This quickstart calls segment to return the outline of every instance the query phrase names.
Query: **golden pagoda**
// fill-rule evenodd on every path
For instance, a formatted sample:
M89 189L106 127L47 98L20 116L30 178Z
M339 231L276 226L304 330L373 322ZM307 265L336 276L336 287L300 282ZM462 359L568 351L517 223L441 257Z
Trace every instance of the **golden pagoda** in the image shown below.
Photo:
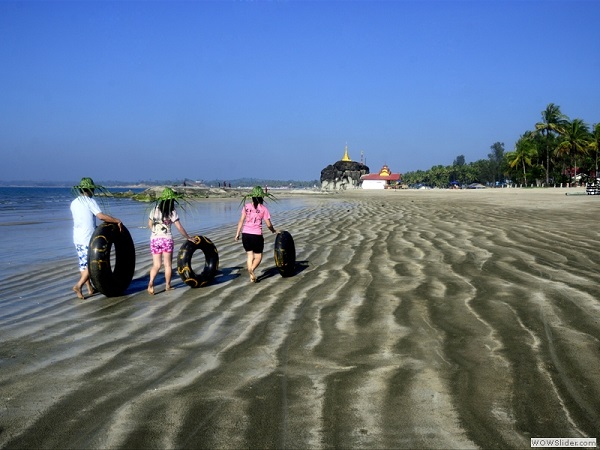
M384 164L384 165L380 171L379 174L379 176L384 177L390 176L391 174L391 172L387 164Z
M346 144L345 149L345 150L343 158L342 157L341 161L349 162L353 161L349 158L348 151L348 147Z

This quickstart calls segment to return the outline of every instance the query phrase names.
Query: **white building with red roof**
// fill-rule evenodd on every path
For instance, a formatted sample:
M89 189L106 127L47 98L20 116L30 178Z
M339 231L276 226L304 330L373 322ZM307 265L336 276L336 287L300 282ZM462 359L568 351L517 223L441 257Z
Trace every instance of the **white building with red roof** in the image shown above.
M400 173L392 173L387 165L384 164L381 170L377 173L372 173L364 175L360 177L362 189L382 189L395 188L402 177Z

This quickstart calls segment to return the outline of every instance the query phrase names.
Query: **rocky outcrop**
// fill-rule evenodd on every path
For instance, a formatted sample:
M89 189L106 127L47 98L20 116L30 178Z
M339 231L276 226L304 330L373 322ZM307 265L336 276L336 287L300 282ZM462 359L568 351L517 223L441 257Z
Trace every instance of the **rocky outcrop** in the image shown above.
M344 161L340 160L333 164L328 166L321 171L321 190L343 190L356 188L360 187L360 180L361 176L369 173L369 168L365 165L361 163L353 161Z
M194 186L172 186L173 190L178 193L183 194L185 199L193 199L210 198L214 197L218 198L241 197L242 195L238 189L227 189L204 186L200 187ZM135 200L143 202L154 202L166 186L153 186L140 193L132 194L131 197ZM126 192L123 196L127 197Z

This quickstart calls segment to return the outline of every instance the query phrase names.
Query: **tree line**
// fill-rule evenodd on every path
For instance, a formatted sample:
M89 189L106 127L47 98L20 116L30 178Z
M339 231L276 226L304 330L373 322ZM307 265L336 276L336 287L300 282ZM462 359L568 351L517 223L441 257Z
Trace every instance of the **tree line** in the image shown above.
M488 158L466 164L464 155L459 155L450 166L437 165L428 170L421 170L404 173L402 182L409 185L420 184L442 188L454 185L468 185L472 183L479 183L490 186L509 184L545 186L572 185L589 182L595 182L598 175L598 166L600 135L600 123L590 126L580 118L572 119L562 113L558 105L551 103L541 113L541 121L534 124L531 130L526 130L516 142L513 150L506 152L503 143L497 142L492 145Z

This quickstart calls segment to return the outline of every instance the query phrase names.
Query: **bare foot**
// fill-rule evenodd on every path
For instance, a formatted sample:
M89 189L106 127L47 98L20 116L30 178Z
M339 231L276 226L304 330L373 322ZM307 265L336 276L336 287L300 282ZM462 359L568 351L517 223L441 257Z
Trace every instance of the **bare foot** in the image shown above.
M76 293L76 294L79 299L84 299L84 297L82 293L80 288L76 285L71 289Z
M90 297L91 296L97 293L97 291L96 290L92 288L93 289L88 289L88 293Z
M149 285L147 289L150 294L153 295L154 295L154 287Z
M255 272L250 271L250 281L253 283L257 282L256 281L256 277L254 273Z
M171 286L167 286L165 289L165 291L170 291L175 289L175 288Z

